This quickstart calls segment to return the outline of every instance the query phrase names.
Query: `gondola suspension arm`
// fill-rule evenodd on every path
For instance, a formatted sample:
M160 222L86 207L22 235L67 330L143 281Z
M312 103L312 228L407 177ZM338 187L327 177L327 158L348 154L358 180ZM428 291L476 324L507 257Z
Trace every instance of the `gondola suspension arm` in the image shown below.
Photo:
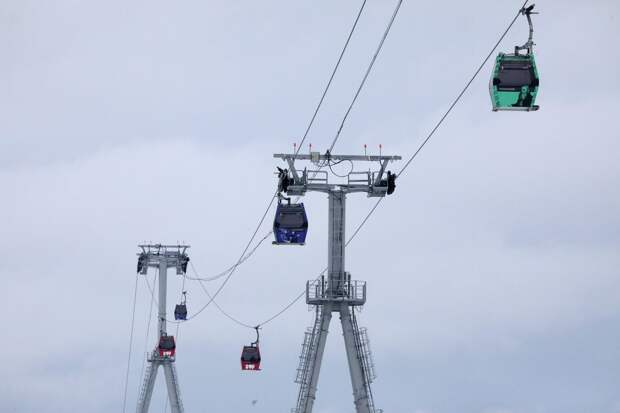
M528 55L533 54L533 47L535 44L533 41L533 23L531 17L532 14L538 14L538 12L534 12L532 11L535 5L534 3L528 7L523 7L520 12L523 15L525 15L528 21L529 28L529 32L528 41L522 46L515 46L515 54L518 55L521 50L526 50Z

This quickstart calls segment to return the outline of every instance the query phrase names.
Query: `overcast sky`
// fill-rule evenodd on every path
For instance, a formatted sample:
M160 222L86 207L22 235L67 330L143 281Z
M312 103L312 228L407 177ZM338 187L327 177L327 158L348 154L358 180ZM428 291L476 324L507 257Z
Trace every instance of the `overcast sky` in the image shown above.
M303 133L362 1L152 1L4 0L0 2L0 180L2 311L7 334L0 357L0 412L120 412L122 405L138 242L191 243L190 257L199 272L208 275L223 270L238 258L275 188L273 153L290 151ZM541 81L538 113L492 113L487 90L491 67L486 67L440 130L398 182L396 193L385 200L347 251L347 266L353 278L368 281L368 301L358 320L368 328L378 375L373 387L376 405L389 413L620 413L620 135L618 124L620 109L620 4L617 0L568 1L537 1L535 41ZM495 0L405 2L388 39L334 151L361 154L366 143L371 151L410 156L450 104L516 12L520 1ZM293 381L305 329L314 317L301 302L262 329L263 372L243 374L239 369L240 348L255 338L252 331L231 323L212 307L179 328L177 368L186 412L286 412L295 405L298 387ZM297 295L326 264L327 199L319 193L304 197L311 225L305 248L279 248L266 243L235 274L217 300L223 308L250 325L271 316ZM322 151L328 148L397 1L370 0L307 143ZM335 316L328 340L315 408L316 413L354 412L339 322ZM153 328L145 340L150 300L144 277L140 275L127 411L134 411L145 353L154 346ZM350 195L346 226L350 234L374 202L363 195ZM500 47L507 52L527 39L527 23L522 17ZM208 300L197 284L187 283L190 314ZM170 273L169 311L180 297L181 279ZM161 374L150 411L164 411L165 397ZM273 210L259 234L268 233Z

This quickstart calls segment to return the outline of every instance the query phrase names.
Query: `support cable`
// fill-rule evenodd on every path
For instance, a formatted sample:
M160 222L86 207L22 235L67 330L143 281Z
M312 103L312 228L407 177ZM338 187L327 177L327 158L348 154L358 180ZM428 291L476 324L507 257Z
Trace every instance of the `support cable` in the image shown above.
M403 0L398 0L392 15L377 47L363 77L349 106L348 107L336 133L328 150L329 153L331 153L337 142L350 113L356 102L373 68L378 56L381 51L384 44L402 5ZM321 165L318 165L318 169L312 174L314 179L320 170L327 165L331 168L329 161ZM297 203L301 197L299 195L296 200Z
M289 309L298 301L305 295L305 290L299 294L291 301L281 309L273 315L262 321L257 324L253 325L244 322L238 319L231 315L222 308L214 299L201 280L198 280L202 288L205 293L211 300L217 309L226 317L235 323L243 327L254 329L258 326L263 326L267 324L277 318L284 313ZM326 267L319 275L315 280L317 280L327 271Z
M154 303L158 305L159 303L158 299L155 298L155 291L154 286L152 287L149 281L145 278L147 285L148 288L151 294L152 299L152 303L154 300ZM179 324L180 322L181 321L173 320L167 318L164 320L168 323L175 324ZM155 286L155 279L157 278L154 278L153 282ZM147 332L148 334L148 329Z
M182 303L186 304L186 296L185 285L186 281L185 277L183 277L181 291L181 297ZM179 325L177 325L177 335L178 333Z
M179 321L176 326L176 331L174 336L176 345L178 345L179 341L179 331L181 323ZM185 284L186 280L184 276L182 281L181 296L183 301L187 300L186 299L185 290ZM164 413L167 413L168 407L170 401L168 393L166 391L166 397L164 409Z
M149 290L151 294L150 306L149 307L147 326L145 337L145 341L144 350L143 354L147 354L149 334L152 320L153 310L153 304L155 300L154 291L151 287L148 281L148 275L145 275L145 279ZM145 358L142 368L140 376L142 380L146 365L149 362ZM153 282L154 284L156 280L158 275L159 274L155 273Z
M238 266L243 263L252 256L263 242L272 235L272 231L270 231L261 239L258 242L242 259L232 266L218 274L211 276L207 277L199 274L195 268L192 261L189 262L195 276L190 276L186 274L183 275L184 279L192 280L197 281L213 281L223 277L227 275L231 272Z
M521 14L521 9L522 11L530 0L526 0L521 7L513 19L497 41L488 54L484 59L473 75L462 90L425 139L415 152L408 160L397 176L398 177L404 172L426 144L433 136L453 109L457 104L489 60Z
M516 15L502 34L469 80L440 119L435 125L417 149L407 161L403 167L396 175L397 178L402 175L434 135L436 131L440 128L445 120L459 102L488 61L495 52L498 47L512 27L529 1L530 0L526 0L518 11ZM371 216L375 211L384 198L379 198L375 204L358 226L349 240L346 245L355 237Z
M295 157L298 154L312 127L331 85L352 37L367 2L367 0L364 0L357 14L353 25L347 37L346 41L340 54L336 64L333 69L328 82L313 114L302 139L295 153ZM245 261L249 257L244 257L275 199L276 195L274 194L269 203L268 207L260 221L255 231L236 264L229 269L211 278L216 279L228 275L222 284L210 298L210 299L198 312L187 318L188 321L201 313L215 298L222 290L228 281L232 276L241 262ZM251 255L264 239L271 235L273 231L270 231L249 255Z
M123 400L123 413L125 413L126 409L127 394L128 388L129 374L130 370L132 349L135 321L135 314L137 298L138 282L138 276L136 276L133 299L131 325L129 341L129 346L127 364L126 375L125 380Z
M187 318L189 320L199 315L212 301L223 314L227 314L221 308L214 300L216 296L220 293L239 265L252 255L265 239L272 234L272 230L258 243L248 256L245 255L256 235L275 199L275 194L271 199L264 215L237 262L232 267L221 273L209 279L205 278L204 281L211 281L222 277L228 275L222 284L212 296L208 294L207 290L202 283L203 279L197 275L196 279L198 280L210 299L198 312ZM360 8L347 38L325 88L298 147L294 155L297 156L312 127L340 65L366 4L368 0L363 0L362 4ZM339 135L350 112L363 86L388 32L386 32L375 55L353 100L347 111L336 136L333 141L330 150L334 147ZM302 294L272 318L268 319L266 322L271 321L284 312L300 299ZM395 16L394 15L390 23L390 28ZM399 0L398 8L403 1ZM125 412L125 400L123 410ZM245 323L239 323L245 326ZM151 291L153 297L153 291Z
M190 320L196 317L201 313L213 302L215 298L223 289L235 272L244 257L246 257L246 254L263 223L268 213L272 206L274 201L277 197L277 193L274 193L270 203L258 223L254 232L236 263L229 272L227 276L208 302L201 307L197 312L186 318L188 319L181 321L165 319L168 323L177 324ZM154 291L147 279L147 285L154 300ZM194 269L193 264L190 268ZM154 302L158 302L156 298Z
M527 4L530 0L526 0L523 4L519 11L494 45L491 50L474 73L465 86L424 140L422 143L408 160L403 168L397 173L397 177L403 174L424 147L430 140L472 84L504 38L513 26L521 13L521 11ZM380 197L354 231L345 244L345 248L352 242L375 211L384 198ZM306 293L303 291L297 296L279 312L258 325L263 325L277 318L295 304ZM401 5L402 0L400 0L394 13L378 50L375 56L375 58L383 43ZM238 324L250 328L255 328L247 324L242 322L225 312L218 305L218 308L224 315ZM338 139L341 127L338 132L333 143ZM323 274L327 269L326 267L321 274ZM355 99L359 93L359 88L357 93ZM367 76L364 77L364 83Z
M252 243L263 223L276 198L277 198L277 193L274 193L271 199L254 232L246 246L237 261L238 264L245 255ZM238 265L233 268L213 295L208 302L204 305L195 313L187 318L187 322L188 321L196 317L206 309L210 305L223 289L226 285L235 272L238 267Z
M257 327L245 323L235 318L229 314L215 301L213 296L208 290L201 279L198 279L200 285L210 301L223 315L232 321L241 326L253 329L253 328Z
M403 0L398 0L397 4L382 37L359 86L345 114L329 148L330 154L340 136L341 132L348 117L360 94L372 69L388 35L397 16L402 4Z
M175 334L174 336L176 345L178 346L179 340L179 332L181 323L180 322L176 324L176 329ZM165 404L164 413L167 413L168 407L170 401L168 393L166 391L166 397ZM182 291L184 291L186 278L183 278L182 285ZM178 355L174 356L178 358Z
M299 145L296 150L293 158L293 162L301 149L303 144L306 139L311 128L315 120L330 87L344 55L348 47L350 41L356 28L362 13L368 0L364 0L360 8L344 45L337 61L336 65L334 67L328 82L325 88L317 106L302 138Z
M363 89L395 20L402 5L403 0L398 0L392 15L369 64L352 100L345 113L335 136L330 146L329 152L331 152L338 140L350 113ZM347 40L325 90L301 142L294 155L297 155L314 121L344 54L366 3L366 0L362 4ZM222 286L212 297L198 276L194 277L200 282L201 286L209 298L207 305L213 302L219 311L226 317L238 325L249 328L255 328L256 325L252 325L244 322L232 316L213 300L221 290ZM263 325L274 320L289 309L304 296L305 290L298 295L281 310L258 325ZM317 278L318 279L326 270L325 268ZM271 235L272 231L267 234L267 236ZM325 164L318 169L320 170ZM317 172L315 170L315 177Z

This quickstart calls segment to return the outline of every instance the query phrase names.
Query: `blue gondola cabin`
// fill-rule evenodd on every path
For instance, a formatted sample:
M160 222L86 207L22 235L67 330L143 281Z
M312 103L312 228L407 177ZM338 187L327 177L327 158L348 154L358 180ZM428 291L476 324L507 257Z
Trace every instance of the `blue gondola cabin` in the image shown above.
M273 230L275 238L274 244L281 245L304 245L308 229L308 220L303 203L295 204L290 204L279 203L276 211L276 215L274 221Z

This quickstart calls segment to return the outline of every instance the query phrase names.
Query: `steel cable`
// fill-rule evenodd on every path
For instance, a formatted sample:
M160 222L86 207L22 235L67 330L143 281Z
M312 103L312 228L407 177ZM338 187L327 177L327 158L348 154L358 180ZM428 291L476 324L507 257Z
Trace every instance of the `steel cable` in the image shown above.
M330 146L329 150L330 154L339 138L345 123L363 88L369 75L373 68L377 58L391 29L401 7L403 0L398 0L397 4L381 39L358 88L345 114Z
M527 4L530 0L526 0L523 4L519 11L495 44L491 50L474 73L461 92L457 96L450 106L414 153L408 160L403 168L397 173L398 178L409 166L443 123L476 78L502 41L513 26L521 13L521 11ZM345 244L346 248L355 238L377 208L384 198L379 198L361 222L356 228L351 236ZM287 310L305 294L303 290L299 295L282 310L265 322L258 324L262 325L276 318ZM225 314L227 317L241 325L246 326L250 325L239 321L228 314ZM390 22L391 25L400 6L403 1L399 1L397 8ZM335 140L339 137L339 133L337 133ZM327 270L325 268L321 274Z
M267 324L275 319L284 313L294 305L298 301L305 295L305 289L299 294L290 302L285 306L273 315L266 319L260 322L255 325L251 325L240 320L231 315L227 312L215 301L213 299L211 294L200 280L198 280L203 290L207 296L211 299L213 303L220 312L226 317L235 323L243 327L253 329L258 326L263 326ZM315 280L315 281L319 279L325 272L327 269L326 267L319 275Z
M259 247L266 239L272 235L272 231L270 231L255 245L253 249L234 265L222 272L213 276L207 277L201 276L197 271L194 266L192 261L190 261L190 265L196 277L189 276L186 274L183 275L184 279L196 281L207 281L207 282L216 280L225 276L235 269L238 266L243 263L253 255Z
M404 172L439 128L450 113L457 104L481 71L514 24L521 13L521 12L530 0L526 0L514 18L489 52L473 75L459 94L428 135L422 143L414 153L408 160L397 176L398 177Z
M333 69L327 84L318 103L297 149L294 156L298 154L311 129L328 92L350 42L366 4L368 0L364 0L357 14L352 27L348 35L344 45L340 53L337 61ZM195 317L203 311L215 298L221 291L235 271L239 264L247 259L245 255L264 219L267 212L271 207L275 198L275 194L270 201L269 205L265 214L261 220L257 229L251 238L250 241L244 250L238 262L229 269L211 278L216 279L223 277L225 274L229 274L221 286L216 291L213 296L209 296L209 301L199 311L187 319L189 320ZM266 238L272 234L271 230L259 243L249 255L251 255L262 242ZM221 310L221 308L216 302L216 306ZM196 278L200 278L198 275Z
M340 137L341 133L350 113L358 98L373 68L377 58L384 44L402 5L403 0L398 0L392 15L369 64L352 100L345 113L337 131L328 150L330 154ZM321 165L318 165L318 170L314 171L312 178L313 180L319 172L327 165L331 168L329 160ZM297 203L301 197L299 195L296 200Z
M132 350L133 340L135 321L135 314L137 298L138 280L138 276L136 276L133 299L132 312L131 326L129 342L129 346L127 364L126 375L125 380L123 400L123 413L125 413L126 409L127 394L128 388L129 376Z
M341 52L338 59L336 64L333 69L330 77L317 106L302 138L294 154L293 161L294 161L308 135L309 132L315 120L330 87L344 55L348 47L350 41L356 28L362 13L368 0L364 0L360 8Z
M369 76L379 55L401 7L403 0L398 0L394 10L384 32L354 96L345 113L335 136L330 146L330 152L335 146L339 138L345 123L361 92L364 87ZM336 65L321 99L301 142L294 155L293 161L298 153L316 117L316 116L339 65L364 8L366 1L364 1ZM209 293L204 285L200 282L203 289L210 299L207 305L212 302L221 313L232 321L241 326L253 329L255 327L247 323L243 322L232 316L227 312L218 304L213 300L219 291L219 289L212 297ZM305 290L298 295L282 309L272 316L257 325L263 325L275 319L292 307L305 294ZM321 275L327 270L321 271ZM319 172L316 170L314 176ZM301 197L297 197L297 202Z
M195 313L191 316L187 318L187 322L188 321L196 317L210 305L223 289L234 274L238 266L235 266L232 270L227 276L208 302ZM244 257L256 235L261 227L273 203L277 196L274 194L271 199L253 234L237 261L238 262Z
M176 327L176 331L174 336L175 340L175 344L178 345L179 341L179 332L181 323L177 323ZM182 292L181 296L182 301L186 301L183 299L186 297L185 292L185 284L186 280L187 279L183 278L181 292ZM164 413L167 413L169 402L169 396L167 392L166 393L166 397L164 409Z
M416 150L403 167L396 175L397 178L401 176L429 141L458 103L477 77L490 58L495 52L498 47L512 27L527 4L530 0L526 0L518 11L516 15L491 49L465 86L457 96L449 107ZM375 211L384 198L379 198L356 229L350 241L354 238Z
M148 281L147 275L145 275L146 284L151 294L150 306L149 307L147 326L145 337L145 341L144 350L143 354L147 354L148 345L148 341L150 330L153 312L153 304L155 300L153 290L152 290ZM143 377L147 361L145 358L142 368L140 376L142 380ZM154 276L153 284L157 278L157 272Z

